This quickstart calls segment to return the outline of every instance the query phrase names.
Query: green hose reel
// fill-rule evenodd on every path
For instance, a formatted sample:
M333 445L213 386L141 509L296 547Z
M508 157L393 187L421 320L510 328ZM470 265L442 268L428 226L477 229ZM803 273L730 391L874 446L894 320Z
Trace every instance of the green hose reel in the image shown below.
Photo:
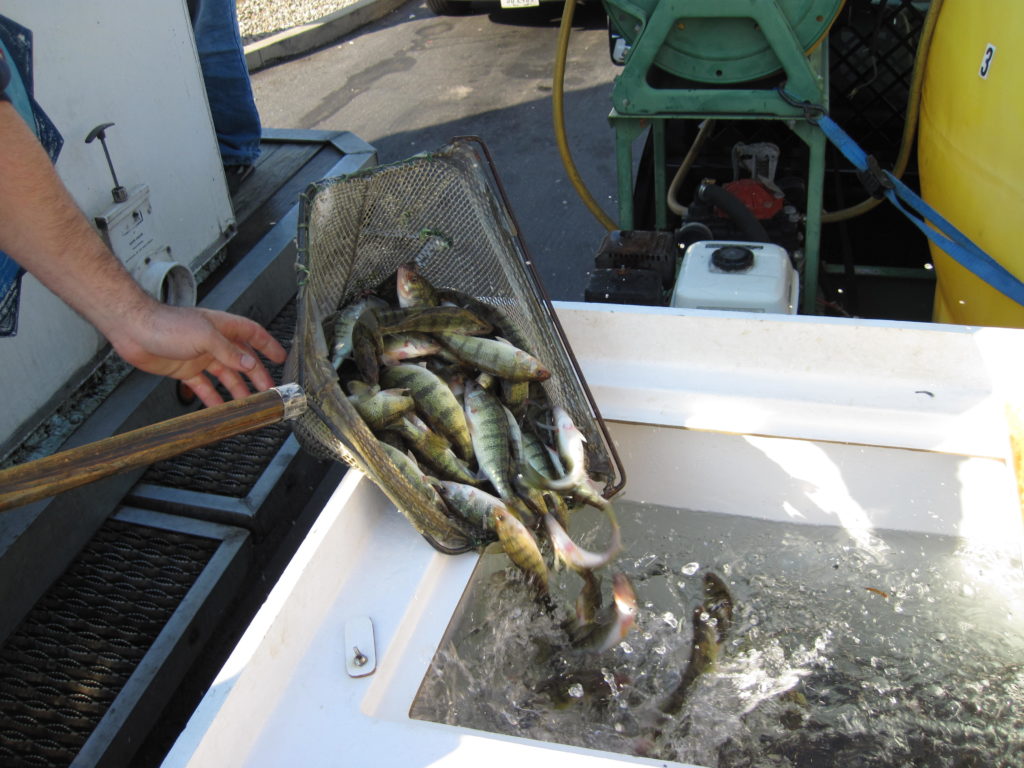
M844 0L603 0L612 30L627 42L622 72L617 76L611 93L613 109L609 119L615 130L620 229L633 229L632 144L650 126L653 161L654 226L659 230L667 227L666 125L675 119L758 119L783 120L808 145L807 206L804 230L804 254L802 312L815 313L825 153L825 138L798 103L807 102L828 109L827 45L820 45L839 13ZM784 82L786 99L775 86ZM657 77L658 70L672 77Z
M649 33L659 37L654 63L661 69L684 80L723 85L755 81L775 74L783 67L758 18L766 13L784 17L795 38L794 47L805 53L813 49L827 32L841 9L843 0L715 0L709 3L697 0L603 0L612 29L632 46ZM671 23L665 24L667 6L671 6ZM657 13L661 15L654 29L649 28Z

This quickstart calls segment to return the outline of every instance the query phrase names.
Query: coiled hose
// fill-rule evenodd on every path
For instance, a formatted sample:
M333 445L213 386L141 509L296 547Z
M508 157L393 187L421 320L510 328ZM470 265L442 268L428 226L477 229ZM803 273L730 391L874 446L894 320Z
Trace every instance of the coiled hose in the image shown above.
M566 136L564 113L564 76L568 47L575 7L575 0L565 0L561 18L553 77L553 93L552 97L553 117L558 151L571 183L586 206L609 232L617 228L615 223L607 216L587 189L572 159ZM923 25L916 53L901 143L893 170L894 177L901 178L907 167L916 133L920 106L922 86L928 53L943 0L931 0ZM822 212L822 223L835 223L857 217L875 208L881 201L876 198L868 198L857 204L834 212ZM677 185L679 176L678 172L673 182Z

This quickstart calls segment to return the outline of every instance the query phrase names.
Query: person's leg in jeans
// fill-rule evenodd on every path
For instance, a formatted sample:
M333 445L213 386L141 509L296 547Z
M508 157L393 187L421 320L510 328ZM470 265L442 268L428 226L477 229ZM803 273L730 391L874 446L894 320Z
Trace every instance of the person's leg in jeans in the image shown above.
M197 48L215 129L223 162L230 175L251 166L259 154L261 130L260 120L252 92L237 20L235 0L188 0Z

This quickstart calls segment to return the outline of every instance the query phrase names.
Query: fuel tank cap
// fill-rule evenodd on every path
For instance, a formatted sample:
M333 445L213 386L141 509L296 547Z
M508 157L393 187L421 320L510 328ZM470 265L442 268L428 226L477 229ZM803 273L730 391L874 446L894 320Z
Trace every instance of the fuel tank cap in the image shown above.
M754 265L754 254L751 249L737 245L729 245L716 249L711 256L711 263L717 268L726 272L734 272L748 269Z

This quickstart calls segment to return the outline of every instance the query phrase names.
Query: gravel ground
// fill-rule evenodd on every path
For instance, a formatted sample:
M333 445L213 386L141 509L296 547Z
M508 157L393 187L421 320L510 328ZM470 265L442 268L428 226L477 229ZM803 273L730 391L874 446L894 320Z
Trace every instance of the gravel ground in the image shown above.
M249 44L276 33L297 26L313 22L355 3L358 0L237 0L237 12L243 43Z

